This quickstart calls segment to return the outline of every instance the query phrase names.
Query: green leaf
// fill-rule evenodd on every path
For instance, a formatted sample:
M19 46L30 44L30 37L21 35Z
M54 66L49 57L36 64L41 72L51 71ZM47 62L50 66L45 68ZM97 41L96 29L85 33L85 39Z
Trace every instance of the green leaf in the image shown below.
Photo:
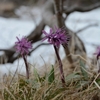
M100 85L100 78L99 78L95 80L97 81L96 82Z
M34 70L34 75L37 81L41 82L41 79L35 67Z
M83 63L80 59L80 66L82 74L86 80L87 78L88 80L88 73L86 71L87 69L85 67L84 61Z
M72 80L73 79L77 79L77 80L81 78L82 78L80 74L77 72L76 72L69 74L66 78L66 80L67 82Z
M55 78L54 73L54 66L52 64L52 68L48 76L48 82L51 83L53 82Z

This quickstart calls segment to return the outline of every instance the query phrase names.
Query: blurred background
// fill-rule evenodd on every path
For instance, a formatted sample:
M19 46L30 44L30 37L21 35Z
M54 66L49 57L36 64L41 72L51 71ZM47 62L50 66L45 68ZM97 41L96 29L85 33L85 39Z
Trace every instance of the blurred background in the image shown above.
M69 49L69 53L76 54L80 54L81 56L82 52L86 53L88 57L92 58L96 48L100 45L100 0L0 0L0 64L0 73L3 74L10 72L12 73L18 68L19 72L25 72L24 63L23 61L16 52L14 47L16 40L17 42L16 35L20 38L24 37L22 36L27 36L28 39L32 41L33 45L33 49L28 58L29 63L38 68L42 67L45 63L54 64L55 62L54 55L54 51L52 46L47 44L47 42L41 42L42 36L43 38L42 31L42 30L46 30L48 33L50 28L55 26L60 27L65 27L67 31L71 36L72 37L67 49ZM64 51L66 50L61 46L60 51L60 53L62 60L66 55ZM73 58L69 58L67 59L71 59Z

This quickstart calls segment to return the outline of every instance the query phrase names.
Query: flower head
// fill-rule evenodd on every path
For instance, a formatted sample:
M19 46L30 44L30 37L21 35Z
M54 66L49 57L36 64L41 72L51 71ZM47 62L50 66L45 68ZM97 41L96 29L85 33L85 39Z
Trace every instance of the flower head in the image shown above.
M97 61L99 59L100 53L100 46L98 47L97 48L96 53L93 54L97 55Z
M27 55L29 53L29 49L32 49L32 45L30 41L29 41L25 38L23 37L21 40L17 37L18 42L15 42L15 44L17 52L21 53L21 55Z
M58 30L56 27L54 32L52 28L51 28L49 33L48 33L45 31L43 30L42 32L45 34L45 38L44 36L43 41L47 39L49 43L54 45L58 47L61 45L59 44L63 44L66 43L67 44L70 38L70 36L66 35L68 36L65 35L66 31L65 31L60 28Z

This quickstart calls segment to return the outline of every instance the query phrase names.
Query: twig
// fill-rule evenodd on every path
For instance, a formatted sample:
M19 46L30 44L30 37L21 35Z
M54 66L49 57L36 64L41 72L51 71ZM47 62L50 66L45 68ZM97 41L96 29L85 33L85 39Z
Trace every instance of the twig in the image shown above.
M64 9L62 7L60 7L60 5L63 6L63 0L62 1L60 1L60 3L59 2L58 0L54 0L55 3L55 11L57 14L58 25L61 28L61 27L65 26L64 22L63 21L62 13L64 13L60 10L60 8ZM73 64L73 61L71 56L68 57L67 55L69 55L70 54L69 48L66 46L66 44L63 44L63 46L66 54L66 56L69 62L70 62L70 64ZM61 3L61 4L60 3ZM74 66L73 66L74 67Z
M33 49L31 51L29 54L29 55L34 51L41 46L49 46L51 44L47 43L42 43L38 45Z
M98 44L91 43L87 42L83 42L86 44L91 45L95 47L98 47L100 45Z
M55 5L55 12L57 16L58 27L62 28L60 27L64 26L64 23L62 23L62 12L60 8L62 8L63 10L63 8L59 6L61 5L62 6L60 3L62 2L59 0L54 0L55 4L54 7Z
M91 5L86 7L78 6L77 5L73 6L72 7L68 9L69 8L64 8L64 12L68 15L73 12L76 11L82 12L86 12L97 8L100 7L100 2L99 2L95 4L93 4Z
M95 24L91 24L86 26L79 30L75 32L77 34L91 27L98 26L98 24L96 22Z
M93 81L90 85L89 88L93 85L94 81L100 76L100 74L99 72Z

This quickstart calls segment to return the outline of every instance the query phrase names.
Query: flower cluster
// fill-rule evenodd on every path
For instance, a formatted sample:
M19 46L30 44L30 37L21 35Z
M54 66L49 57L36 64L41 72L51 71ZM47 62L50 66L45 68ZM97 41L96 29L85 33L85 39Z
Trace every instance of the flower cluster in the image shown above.
M49 33L48 33L45 31L44 30L42 31L45 35L45 38L44 36L43 41L47 39L49 43L55 45L53 46L59 47L61 43L62 44L66 43L67 44L70 38L70 36L66 35L68 36L65 35L66 31L65 31L60 28L58 29L56 28L54 32L52 28L51 28Z
M16 45L17 52L21 53L21 55L27 55L29 53L29 49L32 49L32 45L30 41L29 41L25 38L23 37L21 40L17 37L18 42L15 42L15 47Z
M99 59L100 53L100 46L98 47L97 48L96 53L93 54L97 55L97 61Z

